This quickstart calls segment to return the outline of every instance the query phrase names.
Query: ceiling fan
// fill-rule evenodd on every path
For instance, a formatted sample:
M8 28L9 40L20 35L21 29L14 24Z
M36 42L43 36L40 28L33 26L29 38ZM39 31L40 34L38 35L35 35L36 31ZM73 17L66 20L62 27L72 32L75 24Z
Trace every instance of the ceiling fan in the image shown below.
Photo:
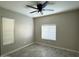
M47 1L43 3L39 3L39 1L36 6L36 7L30 5L26 5L27 7L35 9L35 10L29 13L33 13L38 12L39 14L39 11L42 15L44 13L41 11L53 11L55 10L47 9L43 9L47 6L48 2L49 1Z

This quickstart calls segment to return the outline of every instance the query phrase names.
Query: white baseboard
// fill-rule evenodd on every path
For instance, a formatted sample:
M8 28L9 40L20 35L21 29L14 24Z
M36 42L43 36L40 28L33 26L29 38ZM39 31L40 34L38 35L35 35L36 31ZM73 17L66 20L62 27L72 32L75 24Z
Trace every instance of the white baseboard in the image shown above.
M34 42L31 43L24 46L11 51L0 56L3 57L4 57L10 54L20 50L30 45L34 44Z
M56 46L44 43L38 42L35 43L38 44L46 46L52 47L56 48L61 49L72 52L79 53L79 51L69 49Z

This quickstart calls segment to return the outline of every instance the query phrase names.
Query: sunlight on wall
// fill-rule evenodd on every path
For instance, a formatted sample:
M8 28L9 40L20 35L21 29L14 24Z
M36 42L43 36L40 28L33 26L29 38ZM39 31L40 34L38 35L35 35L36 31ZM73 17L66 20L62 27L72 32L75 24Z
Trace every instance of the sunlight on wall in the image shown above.
M28 24L24 25L26 24L22 24L18 26L18 28L19 36L24 38L28 38L32 37L33 27L32 28L31 24Z

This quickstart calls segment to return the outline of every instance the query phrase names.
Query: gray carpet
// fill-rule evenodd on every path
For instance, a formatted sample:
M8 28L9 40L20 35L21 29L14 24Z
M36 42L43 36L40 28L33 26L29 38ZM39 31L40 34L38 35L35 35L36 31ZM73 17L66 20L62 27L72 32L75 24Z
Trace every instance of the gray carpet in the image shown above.
M79 54L77 53L67 51L55 48L48 47L44 46L38 45L33 44L35 45L32 45L21 50L16 52L9 55L7 56L10 57L79 57Z

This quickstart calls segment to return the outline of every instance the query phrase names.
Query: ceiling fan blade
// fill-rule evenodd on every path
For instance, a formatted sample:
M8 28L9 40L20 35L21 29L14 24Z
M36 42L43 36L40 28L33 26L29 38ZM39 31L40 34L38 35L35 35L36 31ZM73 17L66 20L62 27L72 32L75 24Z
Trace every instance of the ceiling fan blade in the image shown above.
M53 11L55 10L49 9L43 9L43 11Z
M48 1L47 1L42 4L42 8L46 7L48 3Z
M31 13L38 12L36 11L31 11L33 12L29 12Z
M28 5L25 6L35 9L36 9L38 8Z

